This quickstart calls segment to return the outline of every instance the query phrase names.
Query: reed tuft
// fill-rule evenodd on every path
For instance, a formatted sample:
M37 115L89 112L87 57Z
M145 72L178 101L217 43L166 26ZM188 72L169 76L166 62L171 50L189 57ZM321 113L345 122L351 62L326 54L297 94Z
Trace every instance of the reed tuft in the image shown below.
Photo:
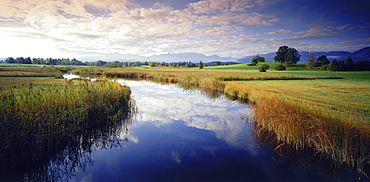
M44 87L35 87L31 85L15 86L12 88L0 88L0 159L1 172L4 173L9 170L20 168L25 164L31 165L40 162L40 160L47 158L66 141L75 140L74 136L98 126L104 126L108 123L118 121L122 118L126 117L128 112L130 112L130 89L117 83L108 81L92 82L86 80L68 81L68 83L62 86L49 85Z

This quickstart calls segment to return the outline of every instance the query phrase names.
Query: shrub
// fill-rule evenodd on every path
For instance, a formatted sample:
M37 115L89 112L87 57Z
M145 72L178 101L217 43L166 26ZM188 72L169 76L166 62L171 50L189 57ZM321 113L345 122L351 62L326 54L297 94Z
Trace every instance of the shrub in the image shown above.
M267 64L261 64L257 66L259 67L258 68L260 72L266 72L267 68L268 70L270 66Z
M277 67L276 65L274 69L277 70L286 70L286 67L282 65L277 65Z

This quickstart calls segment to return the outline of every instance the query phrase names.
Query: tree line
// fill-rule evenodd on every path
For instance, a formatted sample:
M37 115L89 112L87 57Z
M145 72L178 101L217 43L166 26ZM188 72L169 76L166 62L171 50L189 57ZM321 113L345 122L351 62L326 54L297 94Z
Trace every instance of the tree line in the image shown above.
M318 69L330 71L370 71L370 60L364 61L358 60L360 61L354 61L350 56L344 60L336 60L329 61L326 55L322 55L316 58L313 51L311 52L307 61L307 69ZM279 47L275 57L273 58L275 62L278 62L282 64L275 66L275 70L284 70L287 68L284 66L292 66L297 64L300 60L300 55L296 49L284 45ZM265 58L258 55L251 59L251 63L248 63L249 66L254 66L261 62L265 62ZM267 67L264 71L269 68ZM259 66L260 72L261 70Z
M109 68L126 67L139 67L143 66L156 67L200 67L201 65L205 66L209 66L200 62L201 63L183 62L173 62L169 63L161 62L163 63L157 62L147 62L149 61L142 62L138 61L134 62L124 62L116 61L110 62L100 61L100 60L96 62L96 66L109 67Z
M9 57L2 61L4 63L9 63L28 64L34 64L53 65L87 65L90 63L88 62L83 62L76 59L75 58L71 59L64 59L66 58L61 59L47 58L46 59L42 58L35 58L31 59L30 57L25 57L27 58L22 57L12 58L14 57Z
M161 62L163 63L157 62L150 62L146 61L142 62L138 61L134 62L125 61L127 62L116 61L110 62L100 60L93 62L86 62L88 61L83 62L74 58L73 59L65 58L60 59L50 58L35 58L25 57L27 58L22 57L12 58L14 57L9 57L4 60L0 60L0 63L7 63L30 64L53 65L73 65L88 66L107 67L111 68L128 67L138 67L143 66L156 67L160 66L165 67L193 67L208 66L208 64L204 64L200 61L199 63L185 62L175 62L169 63Z
M310 69L316 69L316 68L324 70L333 71L370 71L370 60L365 61L359 60L360 61L355 61L350 57L348 57L344 60L337 60L335 59L331 61L330 62L326 56L327 55L322 55L317 58L314 56L314 52L311 52L307 61L308 62L307 67Z

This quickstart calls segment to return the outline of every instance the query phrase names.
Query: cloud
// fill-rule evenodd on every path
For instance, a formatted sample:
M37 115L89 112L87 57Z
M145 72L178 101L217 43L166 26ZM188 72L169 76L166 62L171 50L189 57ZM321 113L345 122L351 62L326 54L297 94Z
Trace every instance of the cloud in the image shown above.
M202 98L207 96L199 94L190 94L182 91L181 89L175 88L175 85L159 85L149 82L124 81L123 83L127 84L133 92L133 97L136 101L139 107L139 111L136 117L138 121L145 123L151 123L158 127L162 127L172 123L175 121L183 121L187 126L214 132L218 138L223 139L231 145L239 146L241 138L238 137L246 125L237 115L241 116L250 112L245 106L243 106L236 102L230 102L224 99L217 99L213 100ZM140 123L136 123L136 125L140 125ZM141 113L140 110L145 112Z
M76 0L54 1L47 0L29 1L25 0L18 4L13 0L4 0L4 6L1 6L0 17L4 26L7 21L15 22L10 26L27 26L32 28L35 33L26 35L35 39L45 37L57 40L54 44L63 40L70 43L60 45L63 50L89 52L96 51L110 53L118 52L123 54L132 53L144 55L153 54L159 54L167 52L180 52L186 50L193 52L202 50L206 53L217 53L217 49L221 49L228 44L215 41L221 36L228 39L230 35L235 34L245 30L244 26L260 25L265 26L270 26L278 21L274 16L257 13L246 13L248 9L260 5L259 1L224 0L218 1L213 0L190 3L186 9L179 10L157 3L151 8L143 8L127 1L108 0L110 2L95 0ZM19 34L13 36L28 38ZM174 51L175 47L182 48Z
M191 12L196 15L198 15L197 19L197 23L201 25L209 25L207 26L216 25L228 25L232 24L251 25L257 25L270 26L279 21L279 19L275 17L270 15L266 15L258 13L249 13L248 9L258 5L257 1L255 2L251 0L250 1L230 0L210 0L206 1L201 1L189 4L187 11Z
M267 32L263 34L269 35L273 35L278 33L285 34L289 34L293 32L291 30L283 29L278 29L280 30L275 30L271 32Z
M296 32L293 34L300 35L300 38L311 38L309 39L318 38L323 38L334 37L338 36L342 34L341 29L342 31L343 27L336 27L326 26L328 27L323 26L319 26L319 27L312 28L305 31ZM344 28L347 27L346 25Z
M189 11L190 11L194 13L195 14L205 14L210 12L211 11L210 4L208 1L201 1L197 2L191 3L188 5Z
M275 3L275 1L254 0L202 0L200 1L188 4L188 10L196 14L207 14L220 13L225 11L232 12L246 12L250 9L256 7L265 6L270 5Z
M268 45L273 46L277 42L285 41L297 45L303 45L306 40L320 40L332 37L340 37L348 31L359 31L365 32L369 24L356 25L348 24L328 24L307 29L281 28L274 28L274 24L282 27L280 20L284 20L284 17L279 17L269 10L270 6L277 5L279 0L270 1L264 0L202 0L187 4L183 9L175 9L167 4L155 3L152 7L145 8L126 0L32 0L3 0L0 9L0 27L9 29L0 36L1 41L15 40L32 44L36 47L49 47L64 51L58 54L67 53L74 54L79 51L86 53L103 53L107 55L114 53L149 55L164 54L169 52L173 53L196 52L208 55L216 54L220 56L230 56L239 57L256 50L261 53L267 51ZM45 51L34 49L34 55L42 56ZM16 52L5 47L3 55L8 52ZM264 31L264 27L270 27L268 32ZM274 39L270 37L280 37Z
M327 27L335 30L342 31L349 29L352 29L353 27L352 28L351 24L345 24L347 25L343 25L338 27L333 26L329 26Z

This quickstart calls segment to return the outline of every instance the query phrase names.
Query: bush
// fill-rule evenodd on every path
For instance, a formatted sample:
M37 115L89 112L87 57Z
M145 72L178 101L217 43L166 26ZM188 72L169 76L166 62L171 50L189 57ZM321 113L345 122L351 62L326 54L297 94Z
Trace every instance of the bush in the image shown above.
M286 67L282 65L277 65L277 67L276 65L274 69L277 70L286 70Z
M259 67L258 68L260 72L266 72L267 68L268 70L270 66L267 64L261 64L257 66Z

